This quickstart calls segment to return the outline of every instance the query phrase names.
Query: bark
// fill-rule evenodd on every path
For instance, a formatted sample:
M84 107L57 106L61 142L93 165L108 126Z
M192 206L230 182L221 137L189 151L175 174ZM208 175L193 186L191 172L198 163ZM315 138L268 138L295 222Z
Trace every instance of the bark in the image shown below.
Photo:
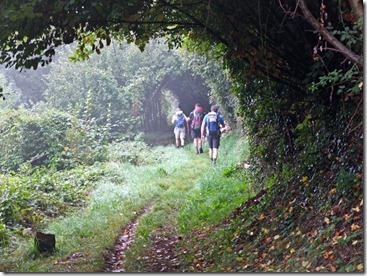
M357 18L358 19L362 18L363 20L363 5L361 1L362 0L349 0L349 3L352 9L353 13Z
M356 63L359 67L363 67L363 57L355 53L348 48L332 35L331 33L321 26L320 22L315 18L308 8L307 4L306 4L305 0L299 0L299 5L306 20L317 32L321 34L323 38L331 44L335 49L335 50L339 52L352 62ZM353 1L358 1L356 0L350 0Z

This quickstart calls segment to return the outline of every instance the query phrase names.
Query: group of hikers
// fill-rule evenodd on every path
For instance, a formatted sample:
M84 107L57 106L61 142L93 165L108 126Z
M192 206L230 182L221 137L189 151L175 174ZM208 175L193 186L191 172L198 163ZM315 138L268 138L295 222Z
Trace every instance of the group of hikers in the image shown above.
M221 129L225 128L225 124L223 116L219 112L219 108L216 104L211 106L211 111L204 115L204 108L197 102L193 111L187 117L182 110L178 107L172 118L172 123L175 125L174 130L176 145L177 148L184 147L186 135L186 129L191 131L195 152L197 154L203 153L203 144L206 138L209 149L209 156L211 160L211 164L215 166L218 156L218 149L220 145Z

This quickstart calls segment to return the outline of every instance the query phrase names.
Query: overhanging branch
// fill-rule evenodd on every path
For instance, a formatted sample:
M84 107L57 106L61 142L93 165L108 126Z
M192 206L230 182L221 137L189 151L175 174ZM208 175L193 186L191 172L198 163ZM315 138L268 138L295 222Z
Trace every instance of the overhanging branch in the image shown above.
M340 52L341 54L351 61L355 63L360 67L363 67L363 57L355 53L348 48L331 34L331 33L321 26L320 22L316 19L308 8L307 4L306 4L305 0L299 0L299 5L306 20L317 32L321 34L323 38L336 48L336 50Z

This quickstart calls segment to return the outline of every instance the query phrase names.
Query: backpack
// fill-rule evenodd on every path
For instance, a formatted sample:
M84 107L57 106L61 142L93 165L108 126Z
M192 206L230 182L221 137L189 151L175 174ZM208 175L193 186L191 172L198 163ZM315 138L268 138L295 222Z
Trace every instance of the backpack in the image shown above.
M201 129L202 119L203 121L203 112L200 110L194 110L193 115L193 117L191 125L191 129L193 130L197 130Z
M207 128L210 136L211 135L217 135L219 130L219 122L217 113L213 112L211 112L207 114L207 118L206 120Z
M184 128L185 126L185 121L184 114L182 113L180 113L176 115L177 119L176 124L175 126L179 128Z

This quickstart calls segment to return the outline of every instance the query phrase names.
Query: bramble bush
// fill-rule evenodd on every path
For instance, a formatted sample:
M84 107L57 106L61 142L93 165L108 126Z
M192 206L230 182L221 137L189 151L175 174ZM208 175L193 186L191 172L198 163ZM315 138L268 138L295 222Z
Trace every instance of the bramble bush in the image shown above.
M97 161L103 161L106 157L106 149L105 147L108 136L104 128L96 125L95 120L91 119L86 120L78 119L69 114L52 109L47 109L41 112L19 108L21 109L3 111L0 121L0 131L2 134L0 137L0 170L4 172L15 171L19 169L22 163L27 162L34 166L40 166L55 167L59 170L73 168L84 163L90 165Z
M82 206L96 183L104 173L100 167L96 166L80 166L71 170L58 171L54 168L32 168L30 164L25 163L21 165L18 173L9 173L0 175L0 244L6 245L9 233L13 229L35 228L39 229L45 226L50 218L56 217L62 215L68 210L73 207L78 207Z

